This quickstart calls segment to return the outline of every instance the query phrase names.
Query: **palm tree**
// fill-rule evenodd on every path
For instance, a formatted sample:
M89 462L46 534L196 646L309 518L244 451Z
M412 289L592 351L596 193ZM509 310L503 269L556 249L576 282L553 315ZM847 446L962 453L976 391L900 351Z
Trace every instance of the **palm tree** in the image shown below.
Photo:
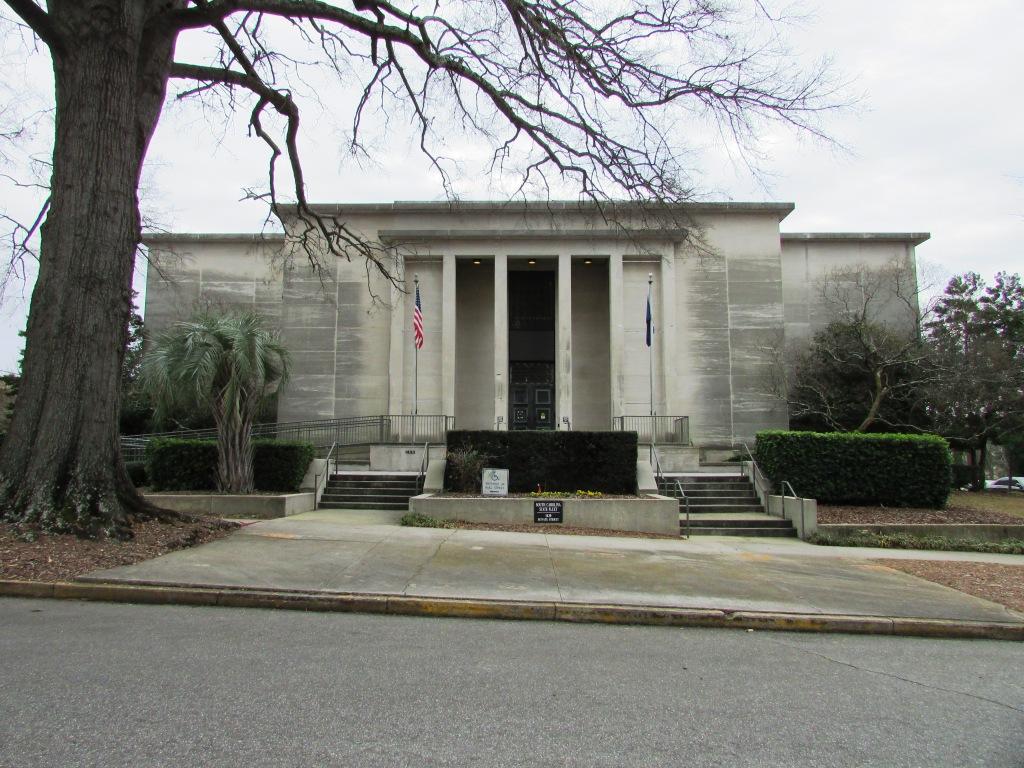
M218 483L220 490L236 493L250 493L253 489L253 458L252 425L261 405L288 378L289 358L276 333L265 327L263 319L257 312L221 315L203 313L189 321L178 322L158 336L142 364L142 383L153 399L155 419L160 422L170 413L183 408L210 408L215 422L218 439Z

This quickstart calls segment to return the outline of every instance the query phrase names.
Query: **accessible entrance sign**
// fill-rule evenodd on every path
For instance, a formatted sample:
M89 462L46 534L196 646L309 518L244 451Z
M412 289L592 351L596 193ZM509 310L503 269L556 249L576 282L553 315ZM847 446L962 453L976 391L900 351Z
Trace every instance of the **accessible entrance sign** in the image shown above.
M559 500L534 500L534 523L563 523L563 501Z
M482 481L481 486L483 495L498 496L508 496L508 469L484 468L482 475Z

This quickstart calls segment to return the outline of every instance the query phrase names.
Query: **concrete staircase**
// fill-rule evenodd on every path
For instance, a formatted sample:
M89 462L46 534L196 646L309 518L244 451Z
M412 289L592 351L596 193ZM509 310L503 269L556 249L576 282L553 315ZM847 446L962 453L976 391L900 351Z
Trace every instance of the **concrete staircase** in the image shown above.
M661 494L675 498L680 498L676 484L677 479L690 502L690 535L697 535L779 537L792 537L797 535L790 521L766 515L749 480L742 474L717 472L703 472L684 474L667 474L659 480L659 490ZM680 499L680 525L681 532L685 525L685 506Z
M396 473L361 471L341 471L330 476L318 508L335 509L377 509L406 511L408 507L409 498L420 493L417 473Z

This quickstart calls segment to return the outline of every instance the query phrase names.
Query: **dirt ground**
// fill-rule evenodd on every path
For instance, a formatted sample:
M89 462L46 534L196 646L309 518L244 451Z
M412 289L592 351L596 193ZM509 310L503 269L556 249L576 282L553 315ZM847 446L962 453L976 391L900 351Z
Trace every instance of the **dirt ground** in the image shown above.
M1024 613L1024 566L973 562L912 560L887 560L875 561L885 566L1001 604L1011 609Z
M1000 491L972 493L956 491L951 496L945 509L896 508L836 505L818 505L818 523L823 524L979 524L1019 525L1024 524L1024 494L1017 493L1012 495Z
M27 541L17 536L9 525L0 524L0 579L28 580L52 582L72 579L90 571L130 564L217 539L231 533L238 525L215 519L202 519L194 521L165 522L153 521L137 523L134 528L134 537L127 541L107 539L87 540L68 535L40 535L33 541Z

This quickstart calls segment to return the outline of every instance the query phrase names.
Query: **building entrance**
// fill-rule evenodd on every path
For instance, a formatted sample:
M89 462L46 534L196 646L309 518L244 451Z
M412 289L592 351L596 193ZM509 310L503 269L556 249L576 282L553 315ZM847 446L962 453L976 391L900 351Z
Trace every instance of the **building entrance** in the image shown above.
M515 430L540 429L556 429L558 416L555 411L555 313L556 305L555 272L532 269L527 271L510 271L508 275L509 305L509 428Z

